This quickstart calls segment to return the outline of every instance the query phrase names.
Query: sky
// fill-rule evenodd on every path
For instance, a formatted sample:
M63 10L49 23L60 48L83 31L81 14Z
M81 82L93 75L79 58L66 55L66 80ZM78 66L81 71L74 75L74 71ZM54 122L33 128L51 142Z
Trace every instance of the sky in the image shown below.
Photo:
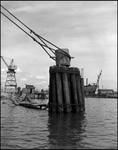
M76 67L80 69L80 73L82 68L84 69L84 83L86 86L86 78L88 78L88 83L97 83L97 77L102 69L102 72L99 83L101 88L112 89L117 90L117 1L1 1L1 5L7 9L13 14L20 20L39 35L46 39L60 48L67 48L71 57L75 57L71 61L70 67ZM48 88L49 82L49 68L57 63L49 57L39 44L34 41L16 26L1 14L1 55L4 56L7 63L10 64L11 59L14 59L14 62L17 66L16 75L17 85L23 88L27 84L34 85L37 89ZM7 67L1 59L1 84L4 86L7 74ZM30 34L30 32L20 24L11 16L1 8L1 11L8 16L17 23Z

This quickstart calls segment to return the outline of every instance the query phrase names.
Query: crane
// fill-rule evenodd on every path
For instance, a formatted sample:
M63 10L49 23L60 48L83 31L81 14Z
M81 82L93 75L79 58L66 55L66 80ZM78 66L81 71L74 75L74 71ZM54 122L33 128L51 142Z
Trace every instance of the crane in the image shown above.
M87 93L90 94L96 94L98 91L99 87L99 83L100 77L102 73L102 71L101 69L99 76L98 74L97 82L96 83L92 83L85 86L84 87L84 91L86 95Z
M100 77L102 73L102 71L101 69L99 76L98 74L97 84L96 82L97 87L95 92L97 95L99 87L99 83Z
M101 69L99 76L98 74L97 85L99 89L99 83L100 77L102 73L102 71Z
M5 91L8 92L8 89L11 88L11 87L16 89L17 88L17 84L15 74L16 73L15 70L17 70L17 67L14 63L14 59L11 59L11 61L9 65L8 64L5 60L5 57L1 56L0 56L3 61L7 67L8 71L7 70L7 75L5 83Z
M1 12L0 13L14 24L19 28L26 34L41 46L45 52L49 55L49 57L57 62L57 58L58 52L62 54L61 55L67 56L66 57L68 61L72 60L70 59L75 57L72 57L71 57L67 51L67 50L60 48L47 40L41 36L36 33L21 21L9 11L4 7L1 5L0 5L3 10L4 10L8 13L14 18L27 29L30 31L30 34L16 23L6 15L2 12L2 9ZM37 38L32 37L34 36Z
M9 66L5 60L5 57L1 56L0 56L5 64L7 66L8 70L17 70L17 66L15 65L14 64L14 59L11 59L10 65Z

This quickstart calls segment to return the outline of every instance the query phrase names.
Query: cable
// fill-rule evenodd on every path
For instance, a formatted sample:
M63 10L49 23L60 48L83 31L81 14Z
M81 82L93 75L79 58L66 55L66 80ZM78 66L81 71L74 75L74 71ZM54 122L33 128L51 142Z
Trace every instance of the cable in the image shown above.
M33 37L24 30L18 25L8 17L3 13L1 11L0 13L3 15L14 24L24 32L29 36L41 46L50 57L51 59L52 57L46 50L43 46L46 46L40 43Z
M46 47L50 49L50 50L54 55L55 53L53 52L54 49L50 48L44 41L45 41L55 47L61 51L61 53L62 53L68 57L69 57L70 59L74 57L70 57L70 55L64 51L63 51L63 49L61 49L55 45L50 42L39 35L37 34L31 29L16 17L4 7L1 5L0 5L4 10L6 10L10 15L12 15L16 20L18 20L21 24L24 25L26 28L30 30L30 33L32 33L36 36L45 44L45 47ZM48 53L49 56L49 53ZM37 42L37 40L36 41ZM45 40L43 41L43 40ZM8 17L7 18L8 18ZM11 21L11 20L10 20ZM13 22L13 21L12 21ZM15 24L16 25L16 24ZM20 28L21 29L21 28ZM25 32L26 33L26 32ZM30 36L31 37L31 36ZM43 48L44 49L44 48ZM46 50L45 50L46 51ZM50 55L51 56L51 55Z

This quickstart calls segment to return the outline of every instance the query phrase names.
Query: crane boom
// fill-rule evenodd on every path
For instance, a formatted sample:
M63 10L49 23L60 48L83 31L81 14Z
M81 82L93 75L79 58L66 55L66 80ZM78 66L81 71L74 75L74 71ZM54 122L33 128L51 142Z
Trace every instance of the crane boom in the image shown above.
M97 85L99 85L99 81L102 71L101 69L99 76L98 74Z
M4 60L3 56L0 56L7 67L8 69L9 67L9 66L5 60Z
M31 29L22 22L10 12L4 7L1 5L0 6L6 11L13 17L23 25L29 30L30 30L30 33L32 33L41 41L39 41L32 36L28 33L22 28L7 16L2 12L0 12L2 15L3 15L9 20L13 23L24 32L31 38L40 45L43 49L50 57L51 58L56 61L56 59L54 55L54 57L52 56L51 55L47 50L48 49L49 50L55 55L56 55L55 52L56 51L55 48L61 51L59 52L61 53L69 58L70 59L75 57L72 57L66 52L62 49L50 42L41 36L37 34Z
M8 65L3 56L0 56L7 67L9 71L9 69L13 70L16 70L17 68L17 66L13 64L14 60L15 59L11 59L10 65Z
M13 58L10 63L11 66L13 63Z

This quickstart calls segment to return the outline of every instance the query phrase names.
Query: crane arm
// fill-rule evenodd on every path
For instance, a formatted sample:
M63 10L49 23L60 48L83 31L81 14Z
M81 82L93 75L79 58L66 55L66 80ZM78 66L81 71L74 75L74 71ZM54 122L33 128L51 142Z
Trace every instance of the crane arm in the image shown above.
M97 85L99 84L99 80L102 72L102 69L100 73L98 76Z
M4 59L3 56L0 56L7 67L8 68L9 67L7 63Z
M8 17L4 13L0 12L2 15L4 15L7 19L9 19L11 22L14 23L16 26L19 27L21 30L24 31L27 35L30 36L34 41L38 43L50 57L50 58L52 58L53 60L56 60L54 57L51 56L50 53L47 51L47 49L50 50L50 52L52 52L54 55L56 50L54 48L56 48L60 50L60 53L63 53L66 56L69 57L71 59L71 58L74 58L72 57L67 52L63 51L64 50L55 45L47 40L41 36L35 33L32 29L30 29L28 26L25 25L23 22L20 21L17 17L15 17L12 13L8 11L6 8L1 5L0 5L3 9L6 10L11 16L14 17L16 20L19 21L22 25L24 25L27 29L30 30L30 33L33 33L36 37L38 37L39 40L42 41L40 42L38 41L19 26L18 26L18 24L15 23L15 22ZM50 46L47 45L50 44ZM51 48L50 46L52 46ZM53 49L52 47L54 47ZM42 43L44 43L42 44ZM46 48L48 48L46 49ZM42 42L42 43L41 43Z
M13 58L10 63L11 66L13 63Z

